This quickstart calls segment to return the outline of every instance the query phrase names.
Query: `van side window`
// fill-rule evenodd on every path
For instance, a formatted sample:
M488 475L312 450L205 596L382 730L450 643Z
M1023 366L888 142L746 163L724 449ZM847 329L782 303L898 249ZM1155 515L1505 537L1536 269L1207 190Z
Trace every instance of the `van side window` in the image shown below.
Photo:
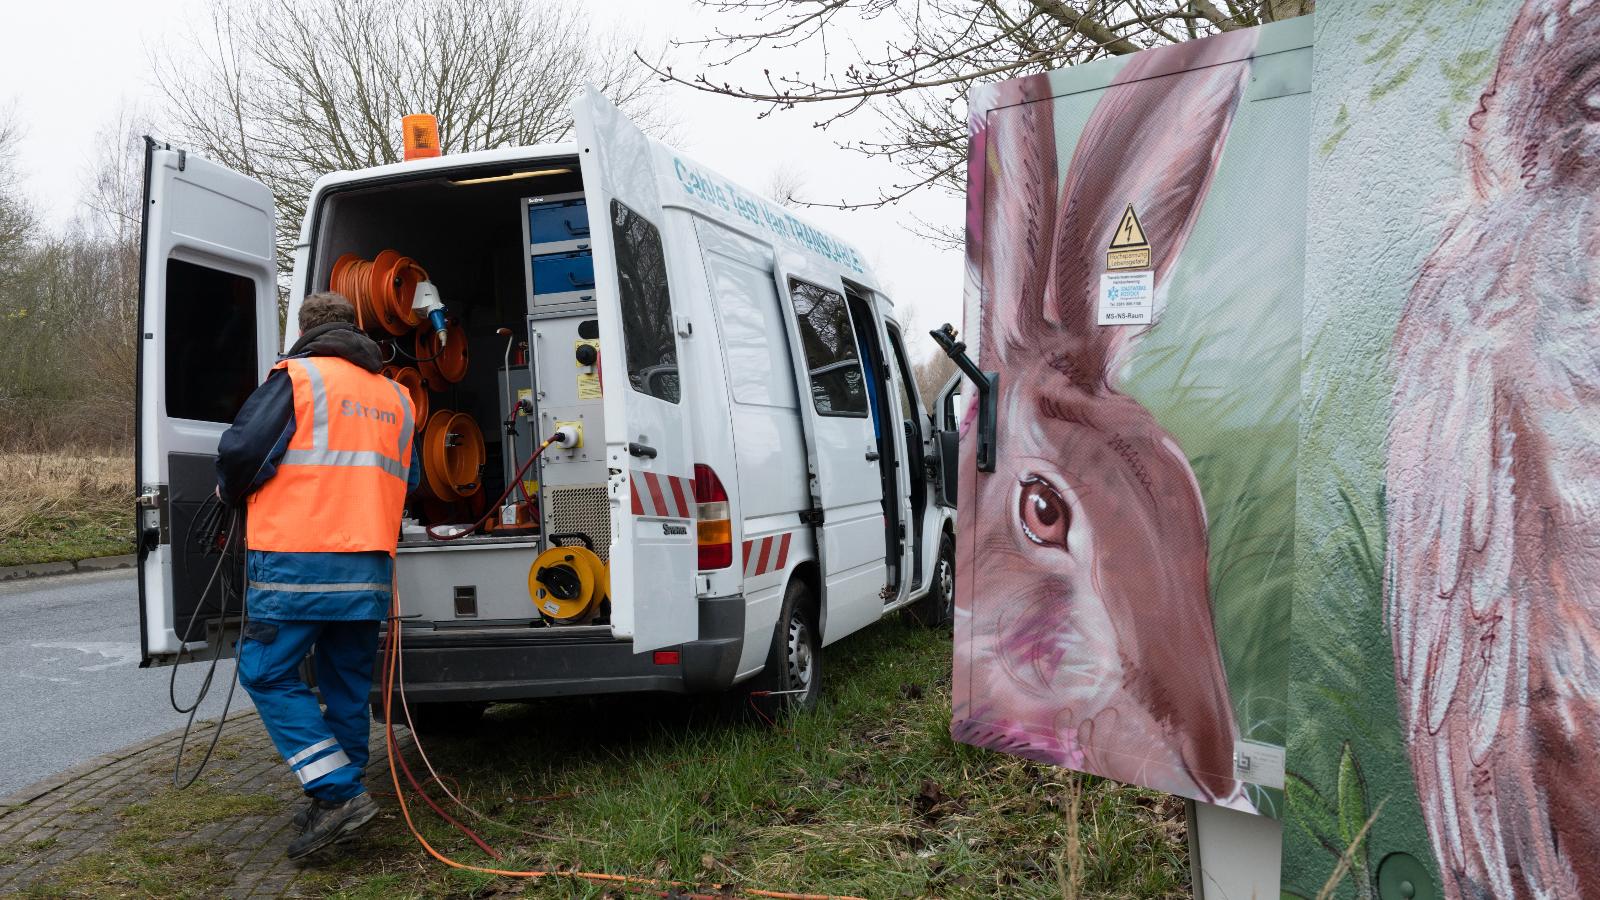
M165 404L168 417L229 424L257 384L256 284L252 279L178 259L167 260L165 326Z
M868 415L868 398L863 375L856 348L856 340L845 299L842 294L796 279L791 279L790 288L811 382L811 392L816 410L820 415L863 417Z
M723 335L729 381L734 400L740 403L794 409L798 406L794 372L785 335L787 330L777 286L771 271L709 249L703 256L706 271L716 303Z
M629 382L634 389L671 403L679 403L680 388L673 320L662 241L655 225L614 199L611 204L611 216L619 282L623 331Z

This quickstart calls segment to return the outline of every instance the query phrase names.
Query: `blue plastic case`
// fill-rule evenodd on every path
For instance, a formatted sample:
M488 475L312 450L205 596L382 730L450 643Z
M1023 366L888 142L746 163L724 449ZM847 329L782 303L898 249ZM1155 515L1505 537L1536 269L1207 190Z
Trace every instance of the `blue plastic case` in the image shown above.
M574 241L588 241L590 232L586 203L583 197L528 206L528 240L531 245Z
M531 256L533 291L534 296L578 292L592 292L595 286L592 256L589 250L538 255Z

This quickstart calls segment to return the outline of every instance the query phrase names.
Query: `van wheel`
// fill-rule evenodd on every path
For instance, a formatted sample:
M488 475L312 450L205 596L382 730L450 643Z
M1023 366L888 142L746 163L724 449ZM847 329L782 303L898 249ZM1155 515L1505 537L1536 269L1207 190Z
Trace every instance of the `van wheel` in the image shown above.
M822 669L819 633L810 592L804 583L796 580L787 589L765 669L751 683L749 694L751 702L762 715L771 718L788 711L809 711L815 707L820 696Z
M953 539L949 534L943 534L941 539L930 591L926 596L907 608L908 617L918 624L931 628L948 628L953 624L955 569L955 551Z

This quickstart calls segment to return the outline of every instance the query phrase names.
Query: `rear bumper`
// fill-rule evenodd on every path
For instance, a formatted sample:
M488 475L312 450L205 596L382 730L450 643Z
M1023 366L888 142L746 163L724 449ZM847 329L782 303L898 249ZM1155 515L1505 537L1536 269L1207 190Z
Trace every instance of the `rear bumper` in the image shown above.
M694 693L724 690L732 685L742 650L745 602L743 596L699 600L699 640L669 648L680 652L678 664L655 664L653 653L634 653L632 641L613 639L605 628L495 628L438 630L407 627L402 646L406 696L409 702L508 701L570 696L644 692ZM375 683L374 699L381 702L381 683Z

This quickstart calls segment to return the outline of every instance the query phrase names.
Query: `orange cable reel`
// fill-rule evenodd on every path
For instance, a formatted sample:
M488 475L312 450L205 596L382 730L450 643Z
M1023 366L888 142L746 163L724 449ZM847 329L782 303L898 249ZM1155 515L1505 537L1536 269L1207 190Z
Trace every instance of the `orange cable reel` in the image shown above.
M421 374L417 368L409 366L399 367L386 367L385 374L406 390L413 404L415 430L420 432L425 426L429 417L430 398Z
M439 387L460 382L466 375L469 363L468 348L465 332L458 323L452 321L447 324L445 343L441 346L437 332L419 328L415 336L415 354L424 377L430 385Z
M423 488L434 498L447 504L470 499L482 489L480 473L486 461L486 451L482 432L471 414L446 410L431 412L422 437Z
M411 327L402 318L395 315L391 296L394 290L392 275L396 263L405 258L393 249L383 249L371 263L367 271L366 301L376 323L392 336L403 336Z
M401 256L393 264L385 277L386 293L382 299L386 302L388 316L404 325L405 332L415 328L420 321L412 305L418 283L428 280L427 272L410 257Z

